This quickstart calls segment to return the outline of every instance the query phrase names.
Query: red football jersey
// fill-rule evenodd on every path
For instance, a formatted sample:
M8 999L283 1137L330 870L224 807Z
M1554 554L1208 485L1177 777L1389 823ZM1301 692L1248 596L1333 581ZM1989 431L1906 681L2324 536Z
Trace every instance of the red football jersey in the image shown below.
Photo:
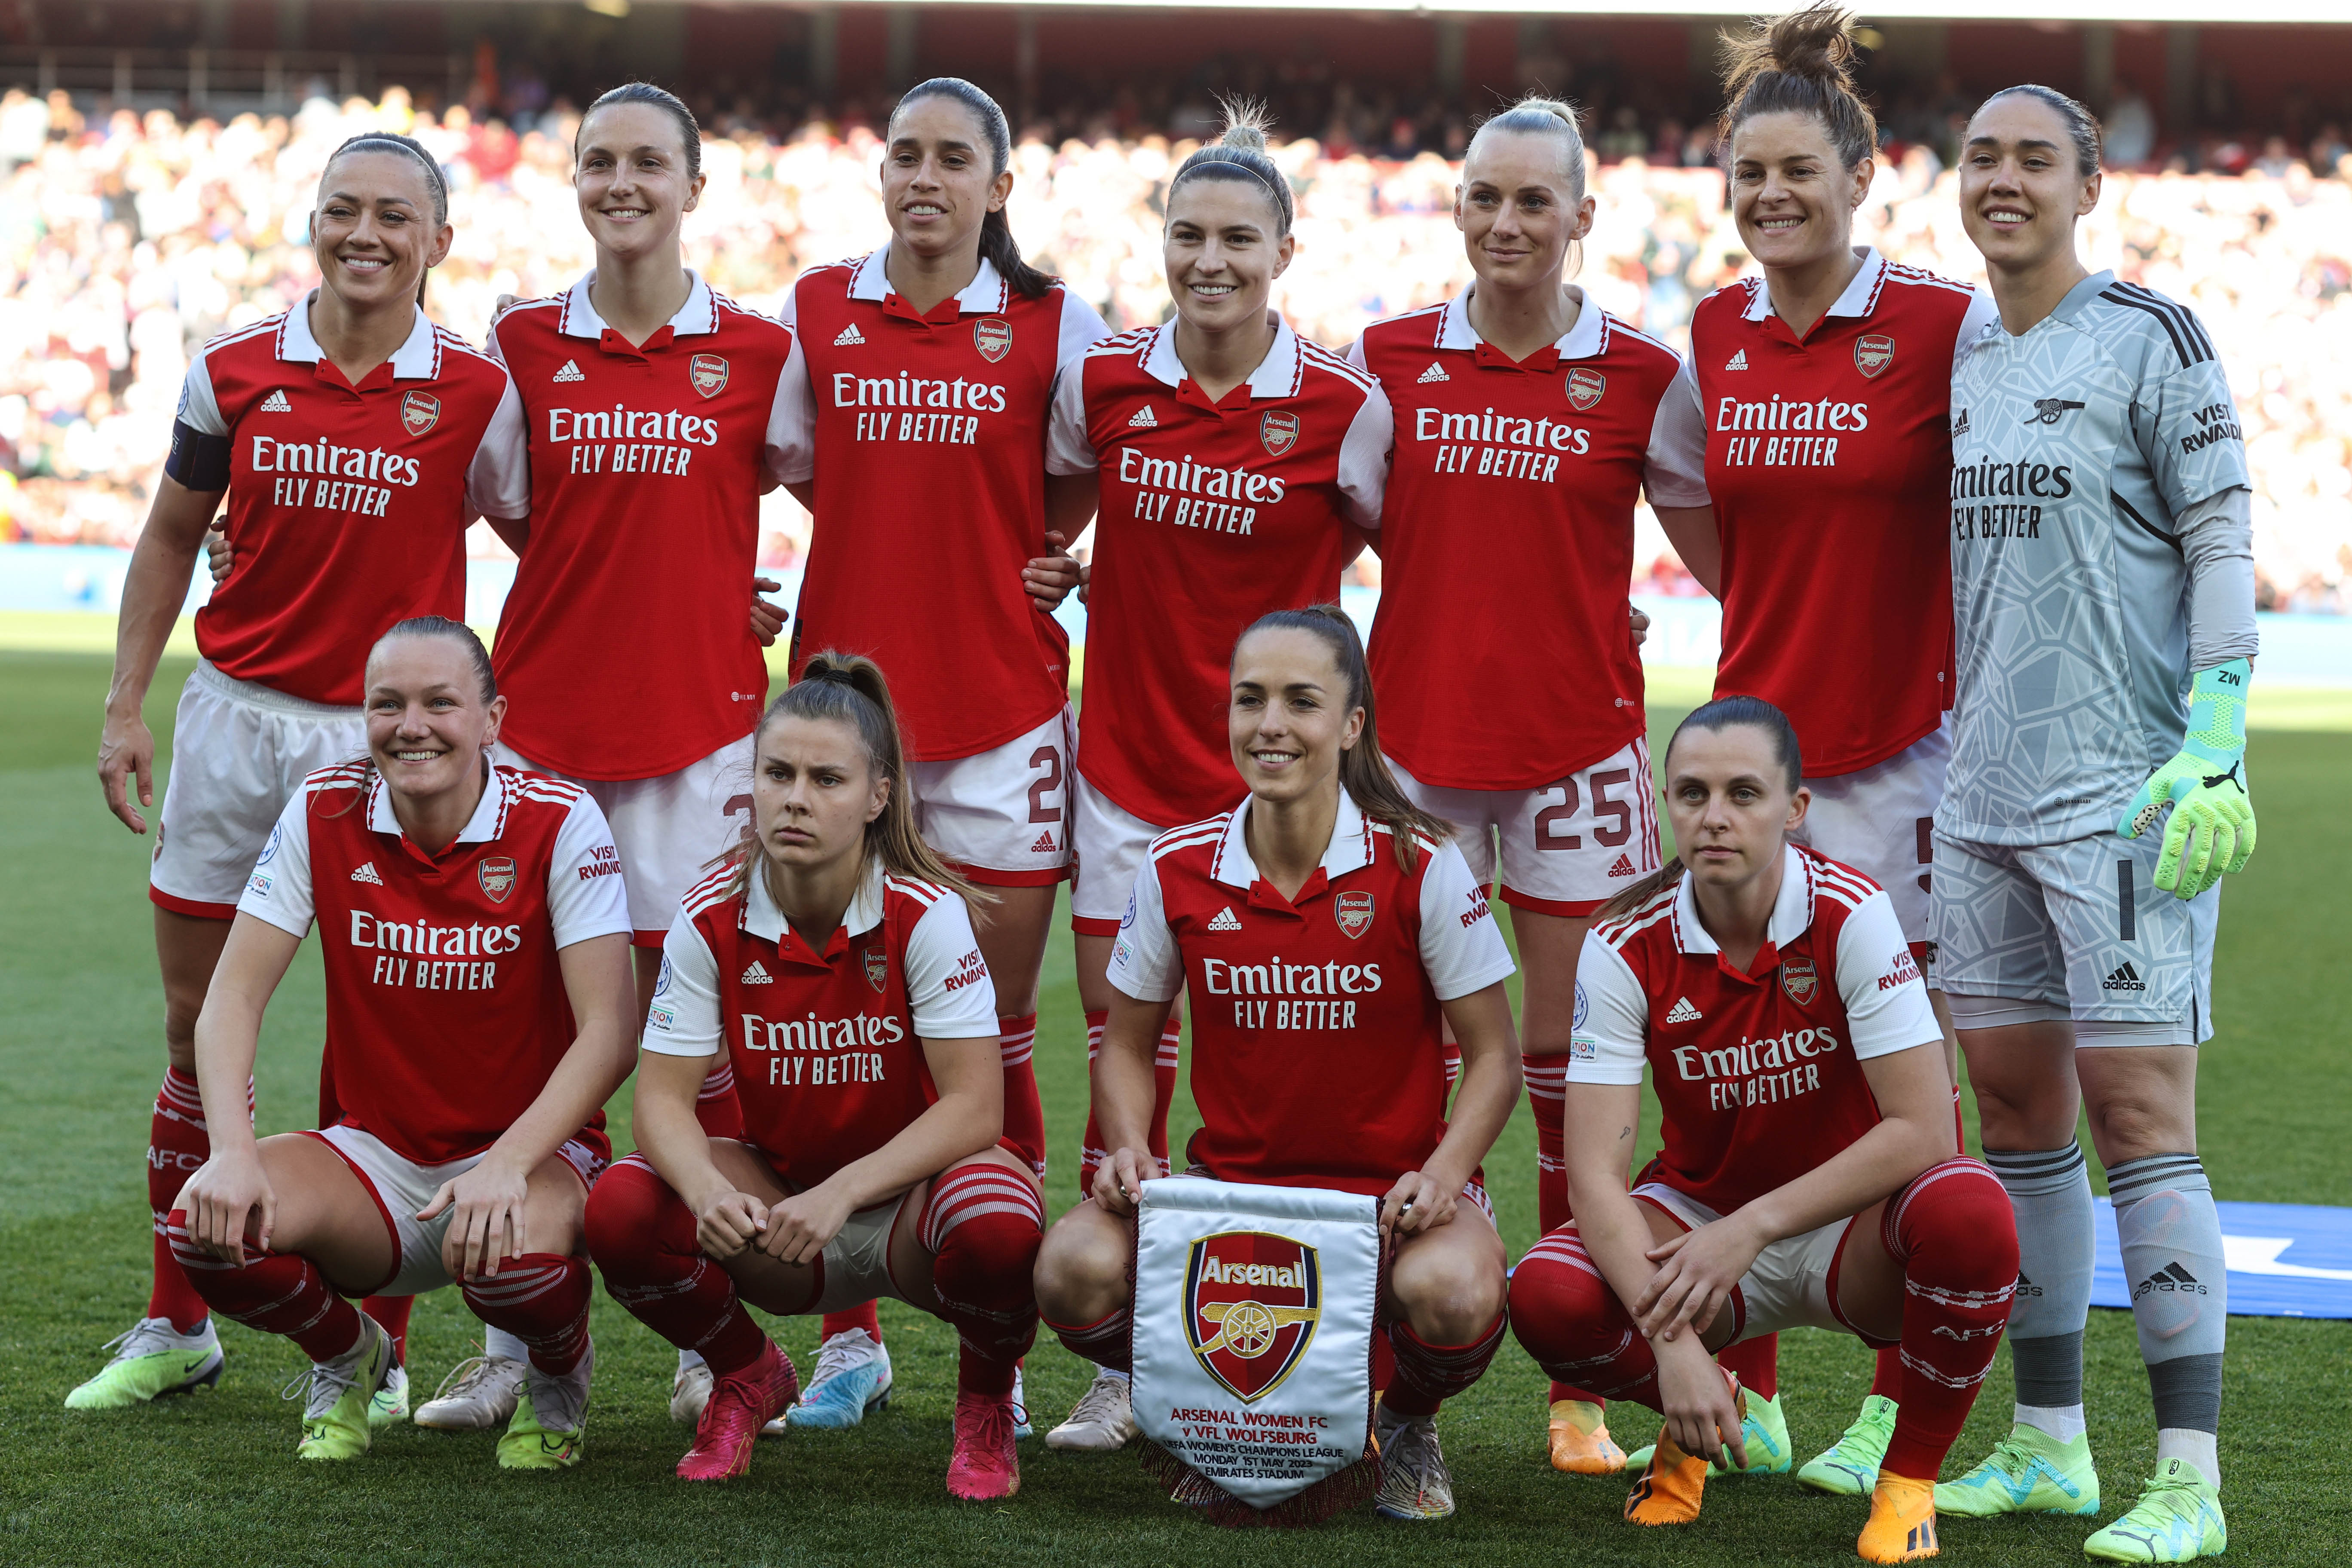
M502 613L494 653L501 690L512 700L503 738L523 755L568 775L602 781L653 777L678 771L751 731L764 702L767 668L746 614L756 568L759 499L789 465L792 332L713 292L698 275L679 313L639 347L604 324L588 300L593 272L562 296L517 305L492 328L489 345L511 371L528 416L533 494L530 536Z
M687 893L665 944L663 968L649 1008L643 1049L678 1056L730 1055L748 1138L787 1181L804 1190L887 1143L937 1100L920 1041L998 1037L994 992L961 896L928 881L886 874L873 867L838 926L817 947L789 927L760 875L731 895L732 867L716 871Z
M1024 563L1045 551L1045 449L1055 380L1107 331L1095 310L1058 284L1035 300L1015 293L985 259L970 287L924 317L894 292L886 275L887 248L802 274L787 300L783 319L799 342L805 384L798 401L814 426L793 443L805 456L786 480L814 479L814 530L799 595L793 645L798 653L834 648L872 656L890 676L913 757L931 761L973 755L1026 734L1062 710L1066 689L1036 652L1040 620L1020 579Z
M1391 433L1389 402L1370 376L1279 323L1273 348L1249 379L1213 404L1183 370L1171 324L1129 331L1097 343L1056 389L1048 472L1099 471L1100 504L1095 527L1078 769L1112 801L1146 823L1177 825L1224 809L1239 793L1225 732L1229 657L1238 635L1262 614L1336 600L1342 571L1360 542L1350 529L1378 527Z
M317 921L326 973L327 1021L322 1083L331 1084L344 1123L364 1129L417 1164L437 1164L483 1151L512 1126L539 1096L577 1036L557 955L562 949L593 937L631 932L617 854L601 810L579 787L505 766L495 768L474 816L445 853L430 857L404 837L381 779L359 763L314 773L288 805L253 870L237 910L299 936ZM609 1153L600 1110L583 1136Z
M1676 353L1587 301L1567 335L1519 363L1488 346L1470 323L1467 295L1370 326L1349 355L1377 376L1394 410L1396 441L1380 538L1383 587L1368 657L1381 702L1381 744L1420 781L1441 787L1513 791L1549 785L1615 752L1645 729L1643 673L1628 628L1635 501L1646 487L1654 506L1706 506L1704 437Z
M1160 836L1140 872L1107 973L1126 995L1157 1002L1186 990L1192 1026L1191 1086L1202 1120L1187 1156L1222 1180L1384 1194L1404 1172L1420 1169L1444 1137L1448 1068L1441 1005L1504 980L1515 968L1484 894L1454 845L1423 841L1412 872L1397 866L1391 829L1369 819L1344 792L1331 841L1318 868L1292 900L1259 877L1246 847L1247 798L1234 812Z
M1723 1215L1805 1174L1864 1135L1881 1117L1860 1062L1942 1038L1918 969L1885 893L1860 873L1802 847L1789 846L1765 942L1745 971L1733 967L1699 920L1687 876L1628 914L1591 928L1581 956L1567 1081L1639 1085L1645 1058L1663 1112L1662 1150L1643 1178L1661 1180Z
M354 386L325 355L310 331L308 303L214 340L196 354L184 383L177 420L231 444L226 534L236 552L235 571L194 616L198 649L225 674L310 701L353 707L362 702L365 656L378 637L399 620L427 614L465 618L466 529L478 512L503 518L524 515L531 499L520 404L503 367L416 311L412 332L397 352Z
M1748 278L1707 296L1693 313L1690 353L1707 437L1706 477L1722 542L1723 626L1716 692L1764 697L1788 713L1802 743L1804 773L1820 778L1858 771L1890 757L1937 728L1951 701L1952 601L1948 542L1950 381L1958 345L1993 314L1989 297L1870 252L1846 290L1801 342L1773 310L1762 279Z

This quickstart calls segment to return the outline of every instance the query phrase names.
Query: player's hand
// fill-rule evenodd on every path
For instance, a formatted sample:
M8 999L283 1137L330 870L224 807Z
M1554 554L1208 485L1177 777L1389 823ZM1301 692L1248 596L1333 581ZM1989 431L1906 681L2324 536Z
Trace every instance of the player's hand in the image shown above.
M230 574L234 553L225 532L226 514L215 520L207 531L205 548L209 573L215 587L225 583Z
M530 1250L526 1231L527 1173L512 1170L500 1160L486 1159L466 1173L444 1184L416 1217L428 1222L454 1206L455 1211L444 1238L443 1264L450 1274L464 1280L496 1276L502 1258L520 1257Z
M1089 603L1091 574L1091 561L1079 567L1077 592L1081 605Z
M519 296L502 293L496 298L491 323L492 327L519 302Z
M1678 1339L1686 1325L1694 1337L1705 1333L1762 1249L1764 1241L1735 1215L1680 1235L1647 1251L1647 1258L1661 1267L1631 1309L1638 1330L1647 1338Z
M208 1254L241 1268L249 1258L246 1237L252 1219L253 1252L267 1252L274 1228L276 1204L274 1191L256 1151L249 1142L240 1150L215 1152L183 1187L175 1205L185 1213L191 1238Z
M2255 820L2245 779L2244 700L2251 674L2249 661L2242 658L2197 674L2192 684L2190 719L2180 751L2143 785L2122 815L2116 830L2120 837L2136 838L2153 827L2169 805L2170 811L2152 881L2157 888L2186 900L2196 898L2228 874L2243 870L2255 847Z
M722 1187L697 1209L697 1243L707 1255L722 1261L735 1258L759 1240L768 1223L768 1208L753 1195Z
M1667 1434L1685 1453L1706 1458L1727 1469L1747 1468L1740 1407L1734 1399L1729 1377L1693 1338L1680 1352L1658 1346L1657 1379Z
M129 799L131 782L135 779L139 806L152 806L155 743L141 712L118 713L110 709L102 730L97 771L107 806L131 832L143 835L147 830L146 819Z
M1434 1229L1451 1221L1459 1192L1416 1170L1402 1175L1381 1202L1379 1226L1383 1241Z
M766 1226L758 1248L785 1264L806 1266L814 1263L826 1246L841 1232L855 1206L828 1182L784 1199L768 1209Z
M764 576L755 576L752 584L754 594L750 611L751 633L763 647L772 647L789 617L788 612L759 596L764 594L781 591L782 584L781 581Z
M1649 630L1653 623L1650 617L1638 605L1629 605L1629 625L1631 644L1637 652L1645 643Z
M1125 1146L1115 1151L1097 1166L1091 1195L1105 1212L1122 1218L1135 1215L1143 1183L1166 1175L1165 1164L1144 1150Z
M1049 553L1028 560L1023 573L1024 587L1040 613L1052 614L1079 582L1082 569L1076 560L1067 552L1066 537L1058 531L1049 531L1044 536Z

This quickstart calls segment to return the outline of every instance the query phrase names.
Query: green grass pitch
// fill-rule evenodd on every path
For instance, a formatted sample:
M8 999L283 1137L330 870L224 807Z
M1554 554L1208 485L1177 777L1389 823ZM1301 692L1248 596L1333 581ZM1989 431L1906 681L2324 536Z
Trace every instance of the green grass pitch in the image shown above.
M297 1412L276 1396L301 1363L287 1342L225 1324L228 1367L218 1391L115 1415L72 1415L60 1400L143 1306L149 1252L141 1154L163 1051L142 869L146 847L103 815L90 770L108 665L100 654L0 653L0 1040L8 1087L0 1146L0 1563L523 1563L535 1565L858 1563L1407 1563L1466 1552L1481 1563L1778 1564L1849 1563L1864 1505L1807 1495L1783 1477L1717 1482L1696 1528L1643 1532L1618 1519L1624 1484L1555 1476L1542 1459L1540 1375L1514 1345L1442 1421L1461 1507L1452 1522L1415 1530L1357 1515L1307 1534L1213 1534L1149 1484L1131 1457L1065 1457L1025 1444L1024 1492L1001 1507L956 1506L942 1490L952 1397L952 1336L937 1321L886 1303L899 1394L859 1430L762 1443L748 1479L693 1489L670 1475L688 1436L665 1413L673 1354L599 1292L595 1321L600 1357L587 1463L562 1476L509 1477L494 1469L491 1437L394 1429L358 1464L297 1466ZM2218 960L2221 1032L2203 1060L2201 1142L2220 1195L2248 1200L2352 1202L2352 1081L2342 1064L2341 991L2352 962L2343 840L2326 826L2352 752L2352 735L2261 732L2251 752L2263 847L2230 889ZM2222 1443L2232 1561L2252 1564L2340 1563L2352 1531L2346 1420L2352 1323L2241 1319L2231 1324ZM2150 1405L2127 1315L2095 1311L2088 1333L2091 1430L2113 1516L2153 1464ZM1066 942L1048 960L1037 1058L1052 1142L1055 1207L1068 1203L1085 1106L1084 1042ZM308 945L269 1018L258 1067L264 1130L293 1128L313 1105L321 997L315 948ZM1866 1387L1870 1357L1858 1343L1803 1331L1783 1337L1781 1384L1801 1458L1840 1429ZM1944 1560L1958 1564L2080 1563L2084 1522L1948 1521ZM1534 1240L1533 1131L1523 1106L1486 1167L1513 1252ZM468 1348L473 1325L452 1290L418 1305L410 1357L419 1399ZM1087 1371L1048 1340L1031 1357L1027 1386L1041 1428L1067 1410ZM1955 1457L1971 1460L2006 1426L2010 1395L2005 1355ZM186 664L174 658L148 705L162 739ZM779 1324L781 1341L807 1366L816 1325L805 1318ZM1652 720L1668 725L1695 698L1661 681ZM1618 1430L1629 1447L1646 1437L1643 1414L1620 1406ZM627 1090L612 1109L625 1148Z

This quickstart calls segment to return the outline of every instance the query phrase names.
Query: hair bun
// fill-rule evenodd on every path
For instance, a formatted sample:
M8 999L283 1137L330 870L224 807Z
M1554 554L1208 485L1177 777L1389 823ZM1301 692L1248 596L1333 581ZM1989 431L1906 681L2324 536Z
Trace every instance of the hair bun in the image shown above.
M1226 120L1226 126L1217 144L1226 148L1262 153L1267 150L1267 132L1271 123L1265 106L1258 100L1234 99L1222 101Z

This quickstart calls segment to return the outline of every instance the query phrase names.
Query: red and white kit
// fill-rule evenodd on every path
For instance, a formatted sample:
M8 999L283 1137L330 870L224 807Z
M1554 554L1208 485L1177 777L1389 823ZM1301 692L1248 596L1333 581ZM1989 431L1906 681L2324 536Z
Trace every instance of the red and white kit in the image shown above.
M922 315L890 289L887 248L802 274L782 311L799 343L805 383L797 404L811 424L793 443L802 457L784 478L815 484L815 529L793 631L796 656L830 648L869 656L890 675L913 763L924 838L982 885L1047 885L1067 875L1070 742L1066 689L1066 634L1031 605L1020 573L1045 547L1045 457L1050 404L1057 378L1108 331L1094 309L1057 284L1034 300L1017 293L984 258L970 287Z
M448 1282L440 1250L450 1215L427 1222L415 1218L443 1182L472 1167L538 1098L577 1035L557 954L563 947L629 930L617 854L597 805L575 786L507 767L493 768L477 811L445 853L431 857L404 837L381 778L358 763L315 773L288 805L251 874L237 910L299 937L318 925L326 975L325 1079L334 1084L342 1119L313 1134L337 1151L373 1194L399 1255L393 1277L369 1293L412 1294ZM601 1110L560 1152L590 1185L611 1153Z
M1213 404L1183 371L1171 324L1124 332L1096 345L1055 390L1048 472L1099 471L1100 492L1089 594L1087 700L1080 729L1074 923L1081 932L1111 933L1152 836L1227 808L1238 794L1225 729L1229 655L1241 631L1264 614L1336 599L1341 572L1380 520L1391 436L1390 404L1372 377L1278 323L1273 347L1248 380Z
M1805 780L1816 798L1801 840L1863 870L1887 890L1908 941L1926 956L1927 835L1950 752L1942 726L1951 700L1951 599L1948 542L1950 380L1958 349L1997 317L1989 294L1889 261L1871 248L1846 290L1801 341L1773 309L1761 279L1745 279L1706 298L1693 314L1690 357L1706 435L1706 478L1722 543L1723 647L1715 691L1761 696L1787 712L1801 742Z
M1246 849L1247 799L1234 812L1160 836L1138 875L1108 972L1112 984L1137 1000L1162 1001L1186 991L1193 1038L1192 1088L1204 1123L1187 1150L1188 1161L1221 1181L1321 1186L1379 1195L1429 1158L1444 1135L1447 1081L1442 1005L1505 979L1515 968L1484 893L1453 845L1423 842L1411 872L1397 866L1391 829L1370 819L1343 793L1332 838L1318 868L1291 900L1260 877Z
M638 346L605 325L589 302L593 271L562 296L519 304L493 326L489 345L511 371L528 416L533 496L529 541L501 616L494 655L501 689L512 703L501 741L526 765L583 783L603 805L623 855L637 945L658 946L680 896L734 837L737 815L749 809L749 736L765 702L767 667L744 613L756 567L759 498L801 459L789 444L807 422L787 407L799 379L791 331L717 295L698 274L679 312Z
M1502 899L1540 913L1582 917L1660 861L1646 745L1643 671L1628 629L1635 501L1645 490L1654 507L1706 505L1703 441L1685 370L1674 351L1586 301L1567 334L1518 363L1496 351L1471 326L1468 292L1444 303L1373 324L1349 355L1378 377L1394 409L1396 442L1381 535L1384 588L1368 656L1382 703L1382 747L1416 804L1453 824L1475 878L1491 885L1500 860Z
M197 354L184 381L177 422L229 446L226 536L236 551L236 569L194 617L201 660L181 696L151 879L151 899L177 913L227 920L269 828L307 774L365 751L361 714L364 658L375 640L397 621L429 613L464 618L466 529L477 513L512 518L530 510L530 480L520 405L502 367L418 312L404 345L355 386L328 359L310 331L308 303L212 341Z

